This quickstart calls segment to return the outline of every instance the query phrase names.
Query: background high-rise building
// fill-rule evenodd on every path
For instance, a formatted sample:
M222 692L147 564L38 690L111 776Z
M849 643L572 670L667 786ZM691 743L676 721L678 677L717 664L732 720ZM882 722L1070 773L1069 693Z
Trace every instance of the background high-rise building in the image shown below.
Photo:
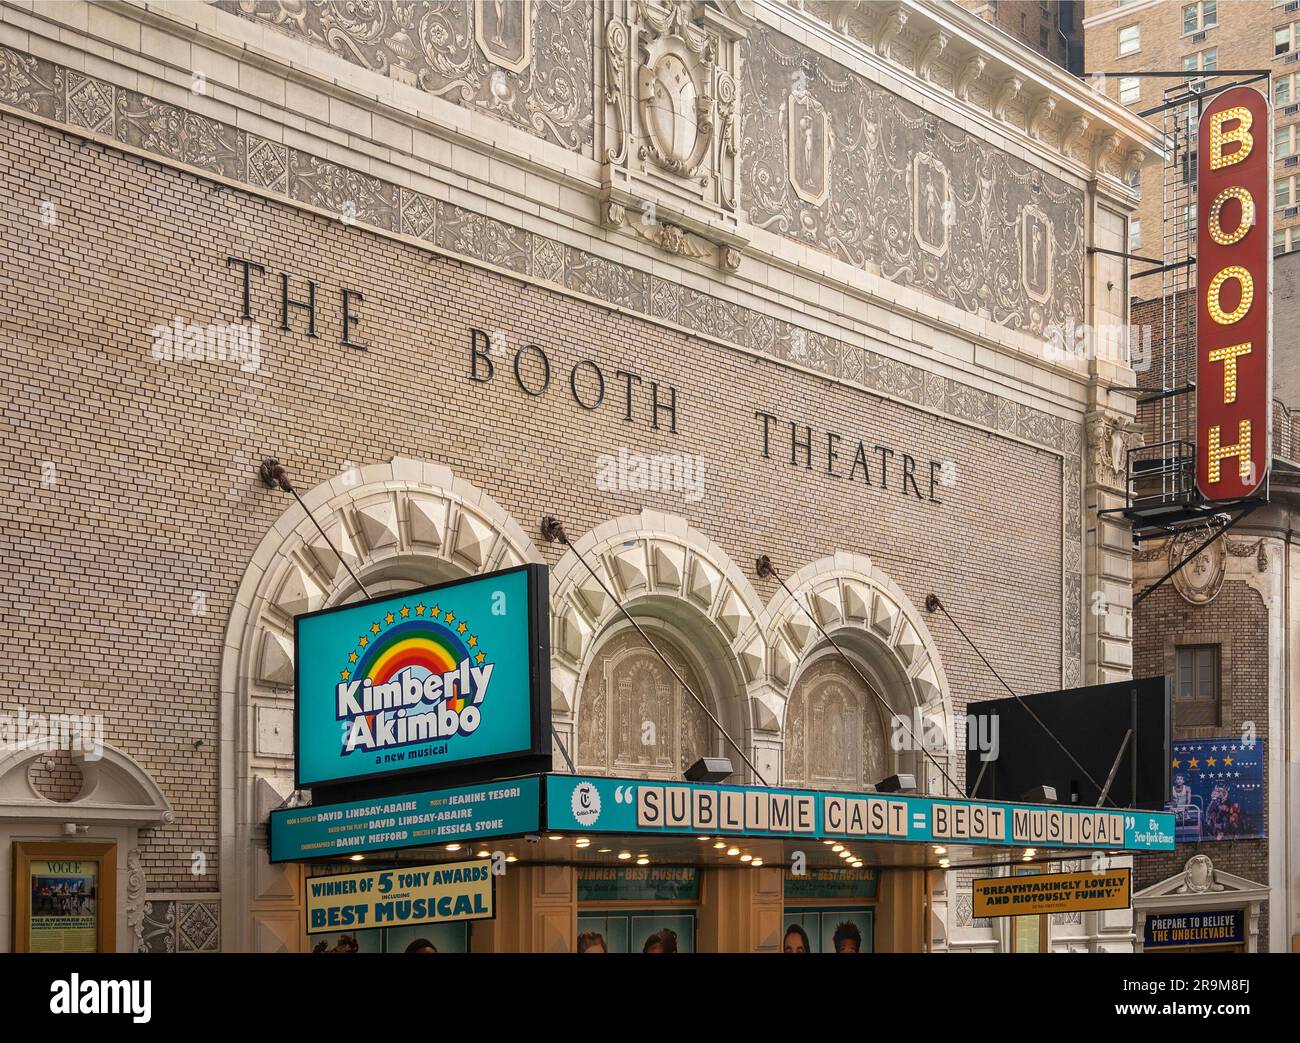
M1264 0L1086 0L1083 22L1085 67L1089 74L1108 73L1094 81L1098 89L1138 113L1156 109L1182 80L1138 74L1157 72L1186 72L1191 80L1203 72L1208 83L1224 71L1269 71L1269 91L1273 102L1275 167L1273 228L1276 253L1300 249L1300 3ZM1141 203L1130 224L1129 248L1135 254L1162 259L1172 230L1166 227L1165 200L1171 178L1155 159L1140 171ZM1158 280L1138 279L1132 283L1133 295L1145 299L1161 294ZM1161 113L1149 117L1158 126L1164 125Z
M1083 41L1081 29L1083 0L957 0L961 5L1069 71L1080 75L1083 71Z

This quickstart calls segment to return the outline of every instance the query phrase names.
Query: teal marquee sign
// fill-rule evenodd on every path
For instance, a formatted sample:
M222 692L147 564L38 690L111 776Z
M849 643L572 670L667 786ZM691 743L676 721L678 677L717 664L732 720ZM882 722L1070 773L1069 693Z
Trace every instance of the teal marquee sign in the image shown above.
M919 797L891 794L859 794L558 775L546 779L547 829L622 834L717 835L914 842L939 842L1149 851L1174 850L1174 815L1162 812L1010 804L954 798Z
M541 783L537 775L518 779L406 794L380 799L272 811L269 826L270 862L299 861L414 847L437 846L534 833L539 830Z
M547 576L544 566L529 565L295 617L297 787L301 788L414 773L432 773L448 767L549 755L549 640L546 622Z

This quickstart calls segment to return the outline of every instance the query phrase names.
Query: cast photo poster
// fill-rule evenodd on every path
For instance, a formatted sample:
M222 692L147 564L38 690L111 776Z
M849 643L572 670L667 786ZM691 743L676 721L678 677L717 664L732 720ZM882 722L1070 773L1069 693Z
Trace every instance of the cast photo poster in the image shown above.
M30 951L50 953L88 953L97 951L98 933L98 882L99 862L93 861L38 859L30 862Z
M1165 809L1175 814L1175 836L1178 843L1264 838L1266 834L1264 810L1265 739L1246 740L1229 738L1174 742L1171 769L1171 798Z

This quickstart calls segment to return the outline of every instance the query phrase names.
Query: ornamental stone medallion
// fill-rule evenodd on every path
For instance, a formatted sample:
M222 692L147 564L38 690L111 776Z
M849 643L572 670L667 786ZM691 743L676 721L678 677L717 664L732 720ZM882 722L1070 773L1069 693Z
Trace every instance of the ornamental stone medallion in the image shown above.
M1224 539L1220 537L1209 544L1177 572L1172 577L1175 589L1185 600L1194 605L1203 605L1212 601L1220 592L1226 575L1227 555ZM1198 529L1181 533L1168 541L1168 564L1171 569L1181 561L1206 539L1205 531Z
M642 37L642 60L637 72L637 98L644 137L640 152L641 159L649 159L667 172L686 177L694 176L708 155L713 139L713 50L707 32L688 20L688 9L680 4L661 9L645 3L642 14L647 31Z

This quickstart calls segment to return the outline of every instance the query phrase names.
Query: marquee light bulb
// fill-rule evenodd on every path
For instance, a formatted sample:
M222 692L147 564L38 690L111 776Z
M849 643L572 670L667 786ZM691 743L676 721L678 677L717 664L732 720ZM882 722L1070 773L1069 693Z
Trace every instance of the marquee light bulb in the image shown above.
M734 857L740 854L740 849L734 846L727 849L727 855Z
M617 855L618 859L623 860L627 860L632 857L631 852L626 851L622 851Z
M1210 118L1210 168L1215 170L1244 161L1253 149L1253 137L1249 132L1253 122L1253 116L1246 106L1235 106L1214 114ZM1231 142L1237 142L1240 147L1226 156L1223 152L1223 146ZM1238 125L1226 133L1223 129L1224 124L1238 120Z
M1253 301L1254 291L1253 278L1248 270L1238 265L1231 265L1224 268L1213 277L1207 290L1207 307L1211 317L1217 324L1230 325L1239 321L1247 314ZM1241 297L1237 308L1231 313L1225 311L1220 304L1220 292L1223 284L1230 279L1237 279L1241 288Z
M1254 200L1249 191L1239 186L1232 186L1222 190L1216 197L1209 211L1208 218L1208 230L1214 242L1226 246L1231 245L1242 239L1256 222L1256 214ZM1241 217L1237 228L1231 233L1225 232L1221 225L1221 215L1223 207L1229 199L1237 199L1241 205Z
M760 867L764 864L762 858L754 858L751 862L751 867Z
M647 856L641 856L636 859L636 864L640 866L644 866L649 864L650 860Z
M1238 442L1234 445L1221 445L1221 428L1218 424L1209 429L1207 438L1208 442L1208 482L1212 484L1221 480L1221 461L1228 458L1237 457L1239 466L1239 477L1242 483L1249 483L1252 466L1251 455L1251 420L1244 419L1239 422Z

